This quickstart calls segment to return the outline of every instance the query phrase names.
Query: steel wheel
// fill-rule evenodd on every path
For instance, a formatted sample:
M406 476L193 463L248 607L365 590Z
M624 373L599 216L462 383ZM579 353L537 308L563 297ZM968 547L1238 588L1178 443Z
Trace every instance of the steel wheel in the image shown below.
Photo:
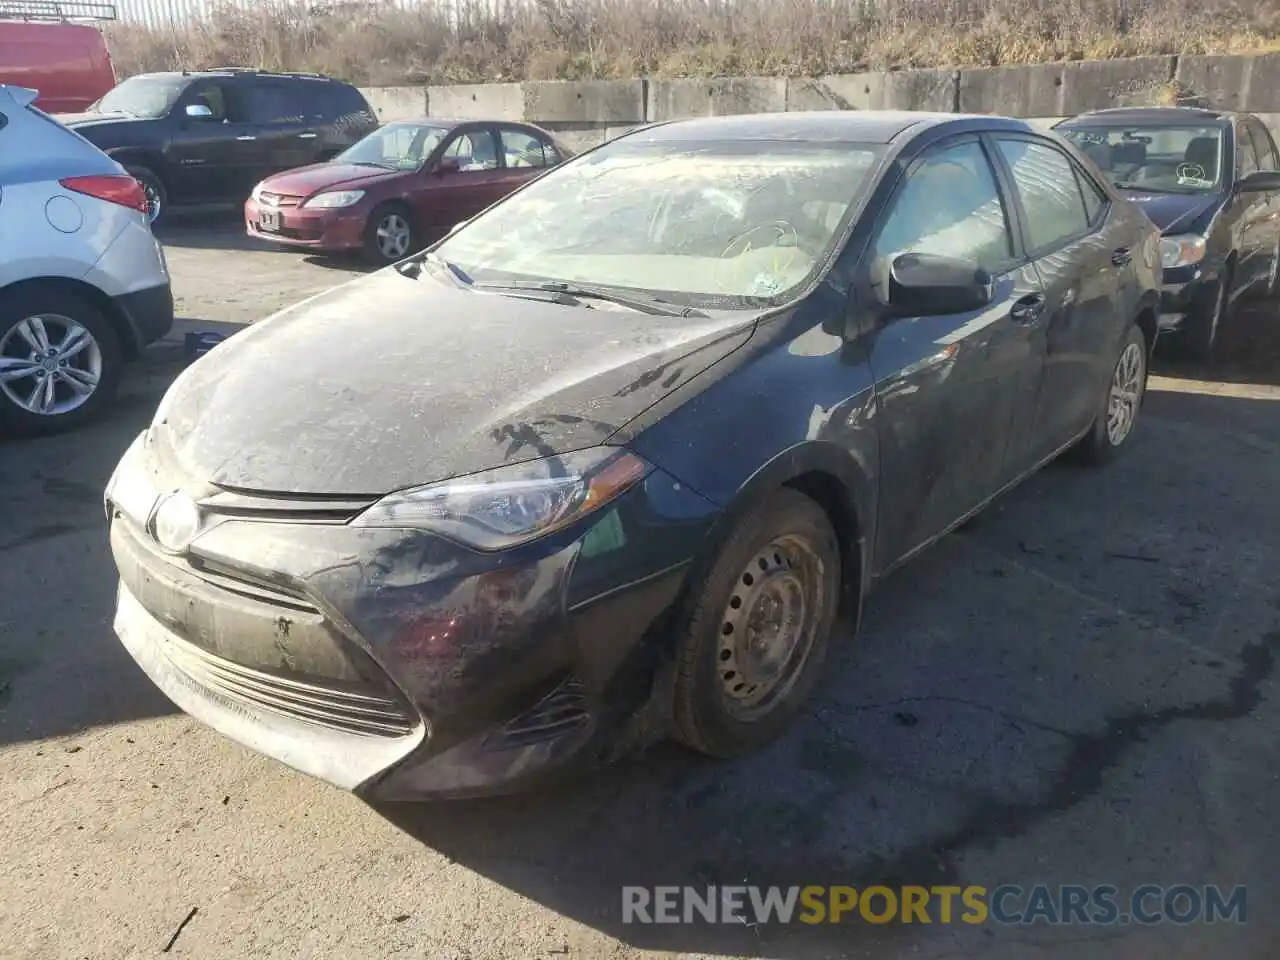
M768 711L777 700L785 698L807 661L825 598L821 596L821 563L812 545L800 536L777 537L755 555L742 572L722 616L718 657L721 688L731 713L746 721Z
M0 390L10 402L23 411L40 416L57 417L76 410L88 402L98 388L103 372L103 351L97 339L85 326L63 315L48 313L26 317L10 328L0 341Z
M411 242L412 230L408 221L401 213L393 212L385 215L378 223L375 233L379 253L388 261L398 261L409 253Z
M1137 343L1129 342L1124 348L1114 370L1109 396L1106 428L1108 441L1115 447L1119 447L1128 436L1136 419L1145 383L1145 357L1142 349Z

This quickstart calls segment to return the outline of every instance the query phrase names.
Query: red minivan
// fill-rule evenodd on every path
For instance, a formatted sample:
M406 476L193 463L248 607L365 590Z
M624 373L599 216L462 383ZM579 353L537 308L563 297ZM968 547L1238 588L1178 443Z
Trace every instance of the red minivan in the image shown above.
M114 88L116 80L104 37L97 28L75 20L115 20L115 8L111 4L91 2L63 2L59 0L0 0L0 83L35 89L40 93L35 105L47 113L79 113Z

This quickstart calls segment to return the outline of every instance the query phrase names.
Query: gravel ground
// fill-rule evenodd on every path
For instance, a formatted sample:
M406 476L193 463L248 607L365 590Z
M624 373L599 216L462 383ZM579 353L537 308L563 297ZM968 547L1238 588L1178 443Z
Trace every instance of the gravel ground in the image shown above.
M891 579L872 601L860 639L840 644L812 714L765 754L713 765L668 747L588 781L514 799L376 809L238 747L176 713L124 653L110 630L114 586L100 492L120 452L145 422L174 367L159 351L108 420L72 436L0 446L0 597L0 847L6 851L0 912L0 954L35 960L177 956L205 958L635 958L661 956L927 958L1275 958L1280 830L1274 814L1280 768L1280 712L1273 669L1280 646L1280 341L1275 310L1252 310L1234 335L1229 357L1211 379L1177 366L1160 371L1129 455L1101 472L1054 465ZM624 925L620 912L622 884L919 884L1247 884L1248 923L1139 926L868 925ZM184 331L245 322L356 274L354 268L253 247L229 225L179 227L166 234Z

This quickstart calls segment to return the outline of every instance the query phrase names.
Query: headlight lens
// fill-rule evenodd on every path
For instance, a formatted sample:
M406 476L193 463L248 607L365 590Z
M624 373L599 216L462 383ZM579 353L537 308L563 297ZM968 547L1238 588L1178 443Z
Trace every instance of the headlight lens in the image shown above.
M386 496L351 522L356 526L375 527L424 528L482 550L500 550L524 543L565 527L602 507L646 476L653 468L641 458L619 448L599 447L523 463L398 492Z
M364 196L364 191L353 190L351 191L336 191L320 193L306 201L303 206L314 209L330 209L346 207L355 204Z
M1204 237L1192 234L1161 237L1161 266L1166 269L1196 264L1202 260L1205 254L1206 242Z

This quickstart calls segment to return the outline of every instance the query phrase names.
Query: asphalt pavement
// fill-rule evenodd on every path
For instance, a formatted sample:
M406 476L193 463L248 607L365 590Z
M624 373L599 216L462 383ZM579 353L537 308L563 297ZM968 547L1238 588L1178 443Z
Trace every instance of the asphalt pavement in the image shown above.
M892 578L872 600L859 637L838 643L811 714L767 752L733 762L709 763L672 746L559 789L499 800L372 807L233 744L179 714L130 661L110 629L115 590L100 495L110 471L181 364L176 337L141 366L109 419L72 435L0 446L0 849L5 850L0 916L0 955L17 958L359 958L416 957L451 960L679 957L1054 960L1273 958L1278 954L1280 715L1275 674L1280 628L1280 314L1255 306L1232 335L1225 362L1211 372L1163 366L1126 456L1101 471L1054 464ZM1245 923L1075 924L624 924L621 907L624 884L932 885L1245 885L1249 909ZM229 226L189 225L165 233L184 331L234 328L359 273L359 267L255 246Z

